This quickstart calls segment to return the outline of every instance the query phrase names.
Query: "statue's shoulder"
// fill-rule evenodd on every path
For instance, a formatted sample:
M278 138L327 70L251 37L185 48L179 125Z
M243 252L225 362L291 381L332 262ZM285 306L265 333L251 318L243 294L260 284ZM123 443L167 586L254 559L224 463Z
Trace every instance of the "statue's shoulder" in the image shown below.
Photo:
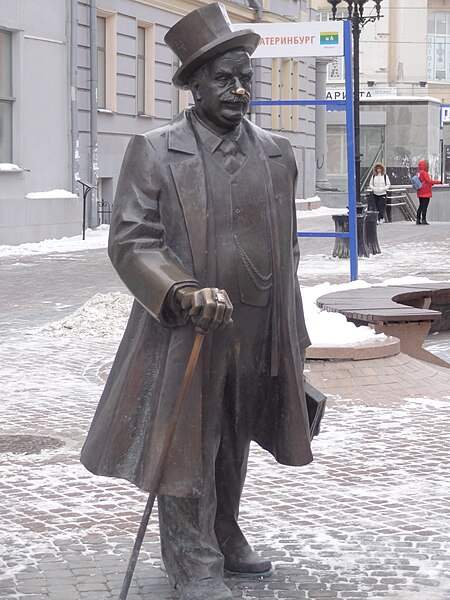
M275 144L283 153L292 151L291 143L287 138L283 136L264 129L246 119L245 121L245 125L248 131L249 131L264 144L272 145Z
M154 144L165 140L172 134L183 131L189 127L186 111L183 111L169 122L148 131L140 135L147 139L150 143Z

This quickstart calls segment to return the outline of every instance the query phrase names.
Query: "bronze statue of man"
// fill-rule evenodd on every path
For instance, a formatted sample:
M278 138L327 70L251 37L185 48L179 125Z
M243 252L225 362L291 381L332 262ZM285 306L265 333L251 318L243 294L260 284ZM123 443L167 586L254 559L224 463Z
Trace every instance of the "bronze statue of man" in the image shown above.
M195 104L167 125L132 138L124 159L113 209L109 248L111 260L136 302L82 452L82 462L94 474L125 478L148 492L155 474L155 458L160 451L197 330L206 333L201 355L171 444L158 493L162 557L175 595L182 600L231 600L233 596L223 581L224 571L245 576L269 576L272 564L254 552L238 525L239 504L245 477L250 441L255 441L285 465L305 465L312 460L307 409L303 384L304 349L309 345L296 273L299 256L295 216L296 162L288 140L264 131L245 118L250 96L252 73L250 56L259 44L259 35L249 30L234 32L223 5L214 3L189 13L167 33L165 41L182 62L172 82L178 87L191 90Z

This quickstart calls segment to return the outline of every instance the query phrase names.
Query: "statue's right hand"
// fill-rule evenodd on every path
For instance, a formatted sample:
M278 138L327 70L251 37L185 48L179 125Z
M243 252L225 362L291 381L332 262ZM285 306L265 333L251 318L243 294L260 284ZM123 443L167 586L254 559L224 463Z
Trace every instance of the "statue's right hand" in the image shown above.
M232 326L233 322L231 318L233 306L225 290L214 288L204 288L200 289L188 287L179 289L176 293L176 299L180 304L183 311L187 311L198 332L202 333L206 333L211 330L220 329L224 329Z

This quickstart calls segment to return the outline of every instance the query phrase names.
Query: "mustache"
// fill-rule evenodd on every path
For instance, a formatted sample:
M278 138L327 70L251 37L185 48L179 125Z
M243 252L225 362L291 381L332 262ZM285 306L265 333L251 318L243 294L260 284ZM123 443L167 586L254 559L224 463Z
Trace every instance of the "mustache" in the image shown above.
M237 104L248 104L248 103L250 99L250 95L247 91L245 94L241 95L227 93L220 97L222 102Z

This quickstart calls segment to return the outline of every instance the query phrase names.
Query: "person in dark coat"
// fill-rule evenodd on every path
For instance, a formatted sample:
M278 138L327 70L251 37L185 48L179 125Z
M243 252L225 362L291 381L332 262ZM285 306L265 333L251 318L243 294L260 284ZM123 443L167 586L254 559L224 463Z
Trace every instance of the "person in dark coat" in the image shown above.
M188 14L166 34L166 42L183 63L173 78L175 86L192 90L195 106L176 117L170 124L133 138L126 150L113 209L109 245L110 259L135 299L130 318L82 451L81 462L94 474L123 478L150 492L159 455L197 331L206 333L201 355L177 425L158 491L162 555L173 591L180 600L231 600L233 596L223 581L224 570L241 575L266 576L271 574L271 563L254 552L238 525L239 505L245 478L250 441L255 441L284 465L306 465L312 461L308 419L303 382L304 352L310 343L305 325L297 272L299 256L295 216L296 162L288 140L266 132L245 119L250 94L252 73L250 56L259 43L259 35L249 30L233 32L224 7L216 2Z

